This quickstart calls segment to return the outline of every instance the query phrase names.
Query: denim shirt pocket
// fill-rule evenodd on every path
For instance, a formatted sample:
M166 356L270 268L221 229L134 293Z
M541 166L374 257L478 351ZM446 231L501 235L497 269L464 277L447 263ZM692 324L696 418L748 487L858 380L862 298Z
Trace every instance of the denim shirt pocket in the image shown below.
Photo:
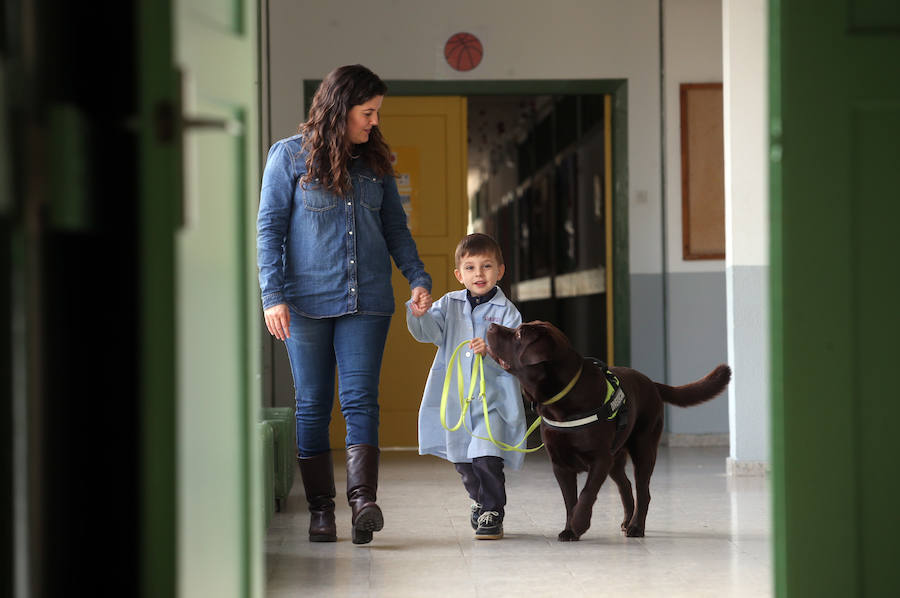
M304 207L308 210L320 212L335 208L338 204L338 199L336 195L322 186L317 177L312 182L306 183L298 180L298 190L301 195Z
M380 210L382 206L383 196L383 187L381 181L371 173L365 171L353 174L353 179L354 185L357 189L358 197L362 205L368 209L374 211Z

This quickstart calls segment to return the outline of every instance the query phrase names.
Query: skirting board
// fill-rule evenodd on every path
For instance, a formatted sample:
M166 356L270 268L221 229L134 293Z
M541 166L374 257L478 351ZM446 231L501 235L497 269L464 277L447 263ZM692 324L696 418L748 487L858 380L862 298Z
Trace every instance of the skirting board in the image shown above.
M661 439L661 444L673 447L694 447L729 446L729 434L678 434L666 433Z
M769 463L760 461L743 461L735 460L728 456L726 463L726 472L728 476L768 476L770 469Z

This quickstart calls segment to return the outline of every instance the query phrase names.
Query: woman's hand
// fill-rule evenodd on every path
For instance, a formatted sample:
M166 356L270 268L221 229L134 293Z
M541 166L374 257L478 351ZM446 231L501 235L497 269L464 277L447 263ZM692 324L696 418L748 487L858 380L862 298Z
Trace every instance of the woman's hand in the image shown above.
M487 351L487 346L485 341L481 338L474 338L469 344L469 348L475 353L480 355L485 356Z
M279 304L264 310L264 316L267 328L270 334L282 341L290 337L289 328L290 330L290 316L287 304Z
M411 302L410 307L412 314L416 317L420 317L429 310L433 303L433 301L429 291L423 287L416 287L412 289L411 296Z

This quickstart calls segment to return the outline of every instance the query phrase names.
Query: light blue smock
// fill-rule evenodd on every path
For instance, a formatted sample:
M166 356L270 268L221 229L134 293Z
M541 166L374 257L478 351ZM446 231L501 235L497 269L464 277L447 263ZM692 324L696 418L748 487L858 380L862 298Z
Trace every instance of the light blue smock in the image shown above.
M496 295L489 301L472 308L464 290L450 292L434 303L428 312L417 318L413 316L407 301L407 323L409 331L417 341L437 344L438 350L428 376L418 418L419 454L431 454L455 463L470 462L474 457L495 456L503 458L508 468L521 469L524 453L503 450L486 440L474 439L465 428L484 438L488 437L483 414L483 403L478 397L478 382L474 397L466 415L466 423L453 433L441 426L440 415L441 397L447 366L455 348L465 340L485 337L487 327L492 323L515 328L522 322L521 314L498 287ZM491 430L495 440L515 445L522 441L526 428L523 401L518 380L501 368L489 355L484 356L485 386ZM451 428L459 421L460 411L456 366L454 362L447 403L446 423ZM465 345L457 355L461 360L464 381L463 394L467 398L475 354Z

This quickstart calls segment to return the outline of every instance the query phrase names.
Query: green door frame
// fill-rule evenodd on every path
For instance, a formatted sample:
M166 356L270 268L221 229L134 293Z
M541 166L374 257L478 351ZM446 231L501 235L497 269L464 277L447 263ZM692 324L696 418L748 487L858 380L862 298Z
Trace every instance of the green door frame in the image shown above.
M177 276L176 233L182 225L184 216L182 177L183 157L180 138L187 126L181 113L182 85L175 55L176 0L137 0L136 5L138 32L139 153L140 195L140 333L140 497L140 586L142 598L171 598L179 593L179 581L187 574L179 570L179 534L185 524L178 516L179 466L179 399L177 379ZM255 253L255 240L247 226L234 232L242 253L236 300L247 321L234 323L244 360L240 386L246 397L246 418L240 420L239 458L233 467L250 477L238 498L247 517L240 524L243 586L234 591L245 596L260 596L264 583L261 511L257 507L259 484L253 428L260 400L256 378L260 353L257 330L259 314L254 307L258 293L251 266L244 258ZM243 124L254 148L259 144L256 114L237 113L234 120L247 119ZM240 205L238 221L255 222L255 201ZM258 187L258 180L249 181L244 174L237 183L245 197ZM247 26L255 27L255 23L239 18ZM246 157L247 147L238 150ZM252 177L258 178L254 167Z
M898 271L900 204L900 79L896 76L900 48L900 11L896 2L814 2L810 0L769 0L769 72L771 253L772 465L774 580L775 596L900 596L900 569L896 564L896 540L900 525L895 509L900 498L900 471L896 463L896 427L900 414L895 373L900 333Z
M140 320L142 345L140 389L142 434L141 573L140 585L144 598L161 598L175 596L177 584L176 453L175 307L175 251L174 234L181 191L173 178L156 176L160 172L176 172L181 157L173 142L160 137L161 118L160 107L176 105L179 89L176 74L173 70L172 5L167 1L139 0L137 9L141 30L149 34L139 36L140 141L142 189L140 206L141 280L142 298Z
M613 280L614 340L616 365L627 366L631 365L630 338L630 278L628 244L628 194L627 79L598 79L594 80L530 80L442 81L392 80L386 81L390 95L460 95L464 96L509 95L591 95L610 94L612 98L613 194ZM304 104L307 108L321 80L304 80Z

